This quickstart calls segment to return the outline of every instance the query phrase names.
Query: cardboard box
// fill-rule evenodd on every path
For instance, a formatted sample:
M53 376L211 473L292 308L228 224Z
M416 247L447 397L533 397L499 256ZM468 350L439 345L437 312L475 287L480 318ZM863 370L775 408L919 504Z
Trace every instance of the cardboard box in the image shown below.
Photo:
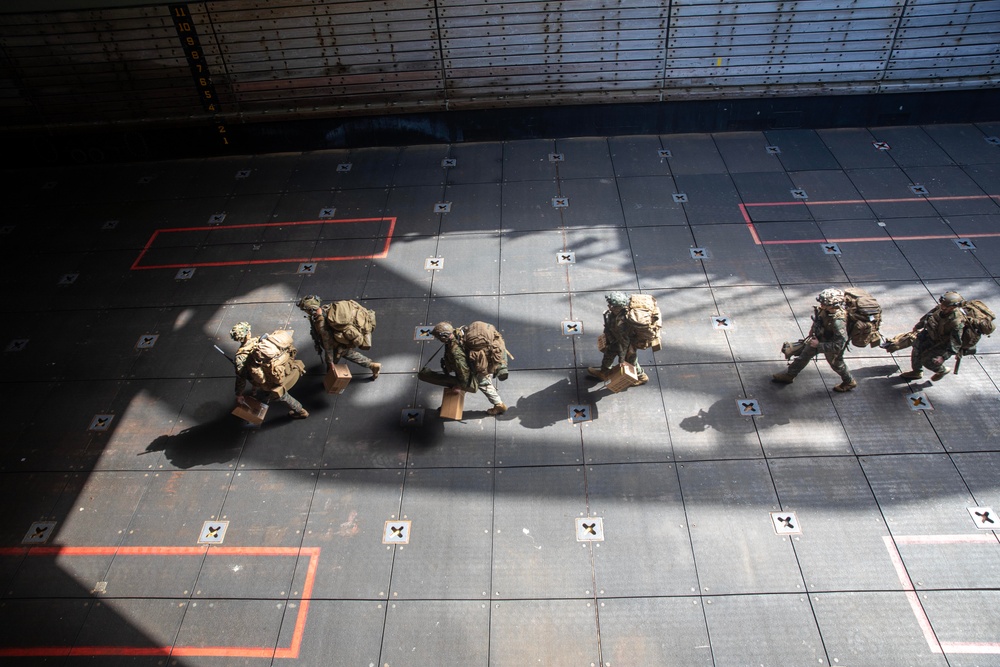
M454 393L451 388L444 388L442 396L442 404L440 410L440 417L446 419L461 420L463 415L465 391Z
M254 425L259 425L263 422L269 406L250 396L244 396L243 398L246 405L238 403L232 414Z
M635 366L626 362L623 362L611 369L611 373L605 383L605 387L616 394L638 383L638 377Z
M325 389L328 394L342 394L352 379L352 374L346 364L335 364L332 369L328 372L324 378L324 385Z

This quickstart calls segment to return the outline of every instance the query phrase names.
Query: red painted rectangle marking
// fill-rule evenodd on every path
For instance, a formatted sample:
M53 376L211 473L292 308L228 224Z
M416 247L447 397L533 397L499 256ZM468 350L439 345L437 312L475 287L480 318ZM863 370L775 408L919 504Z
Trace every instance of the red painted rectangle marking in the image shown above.
M388 253L396 222L396 216L375 218L331 219L304 221L281 222L234 225L218 225L161 229L155 230L130 268L134 270L231 266L277 263L292 263L385 258ZM143 259L154 247L155 243L166 235L172 234L213 231L228 231L242 229L257 229L271 227L283 227L317 225L356 224L380 224L388 221L389 227L384 237L381 249L371 254L350 255L274 258L268 259L158 264L142 264Z
M290 645L285 647L189 646L134 647L122 646L46 646L10 648L0 647L0 657L53 656L141 656L152 655L175 656L206 656L284 658L297 658L299 655L321 548L314 547L225 547L207 545L195 547L86 547L52 546L0 548L0 556L52 557L63 556L216 556L239 555L259 557L298 557L304 555L310 557Z
M969 195L967 196L951 196L931 197L917 196L910 198L835 200L825 201L802 200L775 202L740 203L739 208L753 240L756 245L804 244L813 243L836 243L947 239L960 238L958 235L936 235L841 238L786 239L761 240L756 228L749 209L760 207L809 206L864 204L873 203L913 203L929 201L946 201L991 199L1000 204L1000 195ZM971 233L962 235L961 238L973 238L998 237L1000 233Z
M904 535L892 537L888 536L883 537L890 558L918 624L931 652L938 654L946 653L967 654L1000 654L1000 642L940 642L935 635L930 622L920 602L910 577L897 548L896 544L927 545L956 544L997 544L997 537L993 534L977 534L937 535Z

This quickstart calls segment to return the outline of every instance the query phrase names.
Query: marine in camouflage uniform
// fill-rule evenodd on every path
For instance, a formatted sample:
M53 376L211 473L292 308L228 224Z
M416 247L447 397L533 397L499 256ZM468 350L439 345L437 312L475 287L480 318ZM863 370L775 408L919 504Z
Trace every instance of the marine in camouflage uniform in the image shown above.
M441 362L442 370L456 377L456 386L450 389L455 392L466 391L475 391L477 387L486 397L493 406L486 413L493 416L505 413L508 409L493 384L494 372L498 379L506 379L506 367L499 367L483 359L484 355L478 355L481 359L480 363L470 365L468 352L465 346L465 327L454 327L448 322L438 322L431 333L444 344L444 354Z
M922 377L922 368L925 367L934 372L931 379L936 382L952 371L943 365L946 360L961 352L966 317L961 307L964 301L960 294L951 290L942 295L937 306L922 317L916 328L919 332L911 351L911 370L900 375L903 379L918 379Z
M242 404L247 385L251 385L253 393L264 393L265 403L274 400L285 403L290 409L289 416L298 419L303 419L309 416L302 404L287 391L294 385L298 378L298 374L290 375L287 381L282 385L272 388L256 385L247 372L247 360L260 338L251 336L251 328L248 322L238 322L230 331L231 338L240 345L234 359L236 374L235 388L236 400Z
M604 329L605 347L604 354L600 368L588 367L588 374L598 379L607 380L613 368L619 360L634 365L638 379L638 384L645 384L649 378L643 371L637 360L637 350L627 318L629 296L622 291L615 291L604 295L609 308L604 312Z
M857 386L844 360L844 354L848 343L847 318L845 307L845 294L841 289L829 288L821 292L815 299L821 304L816 310L803 352L792 361L785 372L774 374L771 379L776 382L790 384L803 368L822 350L830 366L841 378L842 382L832 388L838 392L848 392Z
M372 380L377 379L381 369L381 364L372 360L351 346L343 344L335 339L333 329L328 325L327 314L332 304L323 305L319 296L311 295L301 298L297 306L306 313L310 323L310 333L317 353L329 370L343 358L372 371Z

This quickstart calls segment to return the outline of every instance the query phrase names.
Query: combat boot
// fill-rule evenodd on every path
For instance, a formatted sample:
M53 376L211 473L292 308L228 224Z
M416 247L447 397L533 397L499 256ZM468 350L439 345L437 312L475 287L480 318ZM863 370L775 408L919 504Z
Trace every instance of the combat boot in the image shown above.
M289 412L289 416L295 419L306 419L309 415L308 411L303 408L298 411L293 410Z
M839 392L846 392L850 391L857 386L857 381L852 379L850 382L842 381L842 383L837 385L833 387L834 391Z
M779 373L772 375L772 381L785 384L791 384L794 380L794 376L787 373Z
M947 368L942 368L942 370L935 373L931 376L931 381L938 381L951 372L951 370Z
M502 414L506 412L508 408L504 403L499 403L487 410L487 414L495 416Z
M601 370L600 368L594 367L588 367L587 371L589 375L600 380L606 380L608 376L609 372Z
M381 368L381 364L377 362L372 362L369 367L372 373L372 380L374 381L379 376Z
M645 373L640 373L637 377L636 385L642 385L647 383L649 379L648 375Z
M911 380L920 379L923 375L921 370L911 370L900 374L900 378Z

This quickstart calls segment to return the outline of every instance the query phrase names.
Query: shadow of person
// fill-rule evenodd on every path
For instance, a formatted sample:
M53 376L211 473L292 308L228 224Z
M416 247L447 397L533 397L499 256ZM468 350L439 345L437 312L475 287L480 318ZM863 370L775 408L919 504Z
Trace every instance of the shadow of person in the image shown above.
M710 428L723 433L746 433L747 427L744 417L738 414L734 402L730 399L721 399L710 406L709 410L699 409L697 414L684 418L679 425L683 430L694 433L702 432ZM790 418L785 415L768 415L768 419L754 419L757 428L769 428L790 423Z
M193 467L233 461L239 456L248 426L236 417L226 414L205 423L190 427L174 435L162 435L153 440L140 455L162 451L166 459L175 467L181 469L188 469Z
M416 447L427 449L437 444L443 439L445 434L444 421L439 414L439 408L429 408L424 409L422 421L419 425L400 427L410 432L411 443Z
M898 377L898 373L902 372L899 366L894 363L889 363L876 366L866 366L859 368L851 368L851 373L857 378L865 379L868 378L887 378Z
M499 421L518 419L523 427L531 429L539 429L548 427L567 419L567 405L575 404L579 402L575 394L575 387L569 378L563 378L546 387L526 396L519 396L507 412L497 417Z

